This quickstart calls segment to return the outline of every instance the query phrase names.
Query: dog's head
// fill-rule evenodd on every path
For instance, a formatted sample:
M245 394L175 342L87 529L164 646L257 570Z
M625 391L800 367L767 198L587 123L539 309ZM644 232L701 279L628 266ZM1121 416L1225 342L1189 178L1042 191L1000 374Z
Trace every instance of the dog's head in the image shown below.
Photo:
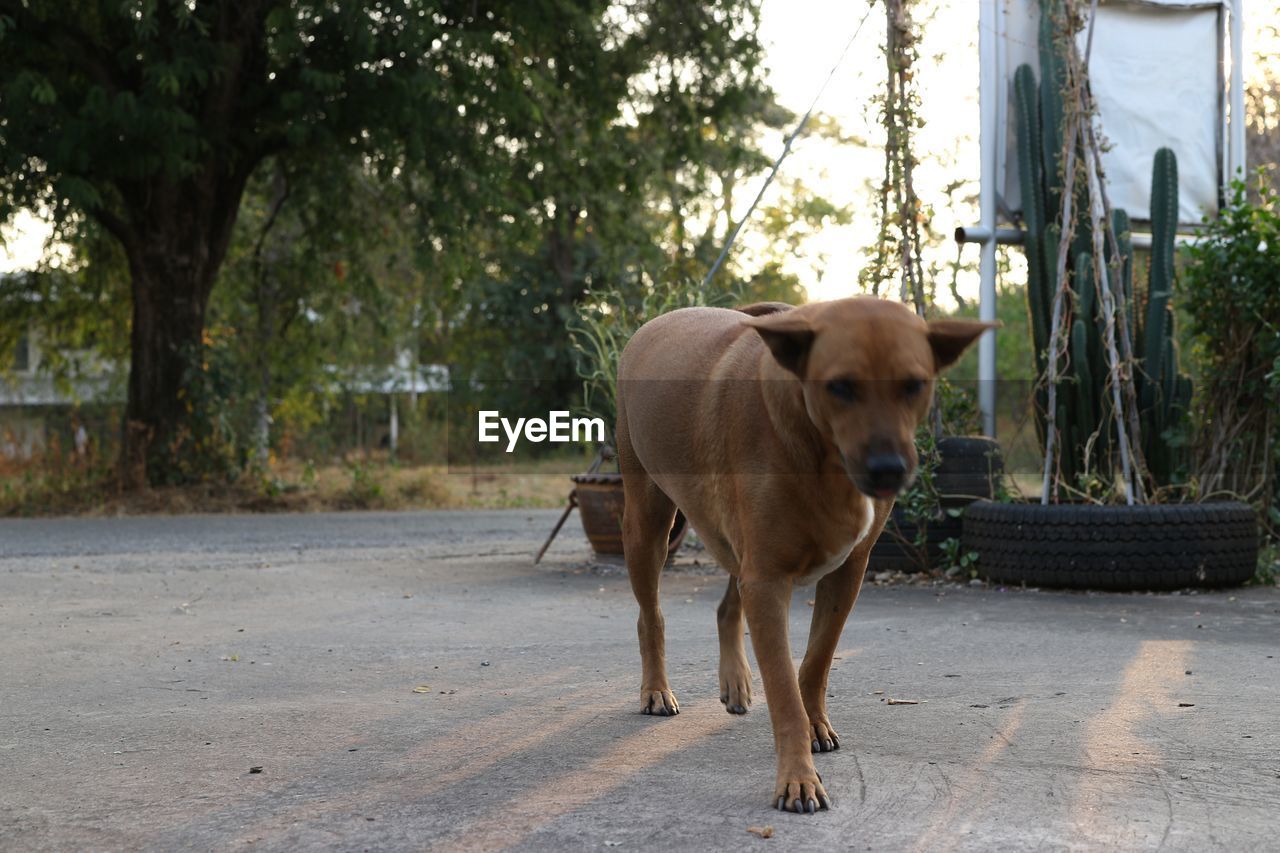
M869 296L806 305L796 309L743 320L758 332L779 365L801 379L808 418L839 451L850 479L861 492L876 499L895 496L914 480L918 463L914 440L916 429L929 412L936 376L955 361L982 333L998 324L964 320L937 320L927 323L902 304Z

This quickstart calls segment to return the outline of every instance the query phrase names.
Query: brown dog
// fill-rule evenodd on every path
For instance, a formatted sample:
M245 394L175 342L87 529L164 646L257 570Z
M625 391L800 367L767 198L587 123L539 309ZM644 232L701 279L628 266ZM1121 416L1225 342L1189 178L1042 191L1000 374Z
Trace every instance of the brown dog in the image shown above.
M840 633L857 597L870 551L898 494L915 476L914 432L929 410L934 378L993 324L954 320L924 321L900 303L864 297L795 307L769 303L744 309L688 308L665 314L644 325L625 347L619 367L618 454L625 487L624 547L631 584L641 609L638 626L642 663L641 713L673 716L680 710L667 678L658 588L676 508L683 511L712 555L732 576L718 610L720 697L730 713L745 714L751 700L751 675L743 640L743 612L761 671L775 739L778 772L772 800L778 808L812 812L831 805L810 754L840 747L825 708L827 677ZM807 650L797 680L788 639L788 613L793 586L818 582Z

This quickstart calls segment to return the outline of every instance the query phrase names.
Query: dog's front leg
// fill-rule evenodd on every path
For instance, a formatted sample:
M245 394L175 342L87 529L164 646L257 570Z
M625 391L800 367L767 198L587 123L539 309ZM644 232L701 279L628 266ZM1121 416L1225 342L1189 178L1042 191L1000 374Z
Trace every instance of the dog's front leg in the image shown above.
M739 584L741 598L763 683L774 735L777 764L776 784L772 801L777 808L810 813L830 807L830 801L813 764L810 743L810 726L798 685L788 640L788 621L792 584L789 578L761 577L744 565Z
M813 752L825 752L840 748L839 738L828 717L825 703L830 667L844 625L853 607L864 576L870 548L856 550L841 568L821 579L817 586L807 650L800 668L798 682L810 727L810 747Z

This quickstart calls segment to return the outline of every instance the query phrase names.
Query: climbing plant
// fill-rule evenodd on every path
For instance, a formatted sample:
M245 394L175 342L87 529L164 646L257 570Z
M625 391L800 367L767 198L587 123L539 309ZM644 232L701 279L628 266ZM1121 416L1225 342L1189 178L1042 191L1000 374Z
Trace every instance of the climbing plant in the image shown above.
M921 254L922 234L928 229L929 213L915 191L913 177L918 162L913 151L912 136L924 123L919 113L920 99L915 77L919 39L913 16L916 0L885 0L886 30L884 53L886 64L886 81L882 101L882 122L886 133L884 174L880 188L878 213L879 229L869 262L860 275L862 286L878 297L886 283L896 276L899 280L899 298L911 303L919 315L924 316L927 302Z

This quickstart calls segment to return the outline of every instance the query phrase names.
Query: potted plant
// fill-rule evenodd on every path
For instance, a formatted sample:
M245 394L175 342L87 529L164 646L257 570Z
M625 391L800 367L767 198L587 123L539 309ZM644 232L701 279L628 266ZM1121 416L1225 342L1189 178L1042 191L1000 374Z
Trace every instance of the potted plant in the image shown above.
M1253 575L1257 553L1257 525L1251 507L1238 501L1188 502L1202 496L1185 481L1180 436L1186 433L1192 382L1180 371L1171 309L1178 202L1176 157L1166 148L1154 157L1151 205L1152 246L1145 287L1136 284L1128 214L1110 209L1100 168L1092 105L1074 38L1054 39L1055 29L1072 33L1071 3L1045 5L1040 38L1042 83L1025 64L1015 74L1019 161L1028 266L1028 304L1041 381L1036 399L1039 432L1044 444L1042 487L1039 502L979 503L970 508L964 520L964 547L979 553L979 572L993 581L1110 589L1160 589L1240 583Z
M630 298L620 289L594 292L582 302L568 326L571 344L578 358L578 371L583 380L583 405L589 416L602 418L609 429L608 441L598 449L596 460L588 471L571 477L574 487L569 501L578 507L586 535L597 555L622 556L621 524L624 502L621 474L617 470L613 444L617 418L617 369L622 350L635 331L649 319L678 308L713 304L693 281L646 286L638 296ZM678 511L669 538L669 554L675 554L688 530L686 518Z

